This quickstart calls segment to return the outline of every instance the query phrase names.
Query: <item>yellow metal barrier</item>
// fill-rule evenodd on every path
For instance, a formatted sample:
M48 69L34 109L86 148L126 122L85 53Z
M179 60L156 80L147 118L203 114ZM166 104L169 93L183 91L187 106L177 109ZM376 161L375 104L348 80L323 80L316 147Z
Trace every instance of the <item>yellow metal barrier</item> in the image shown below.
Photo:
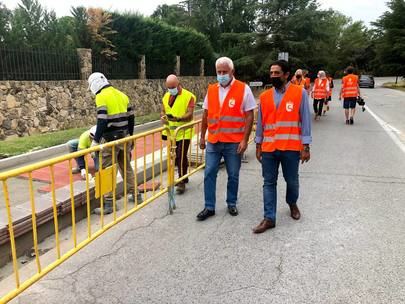
M176 128L171 138L171 155L170 159L171 163L169 167L170 168L169 177L169 184L171 185L168 190L169 192L169 211L171 214L176 207L174 196L175 194L174 187L180 183L185 183L188 177L205 167L204 156L204 151L199 148L200 141L201 121L201 120L192 121ZM186 132L185 131L190 129L194 131L192 134L196 134L190 139L185 139ZM187 162L187 171L183 173L184 163ZM194 156L195 164L193 167L191 161L192 156ZM175 168L177 165L178 178L175 177ZM177 151L177 147L181 147L181 151ZM180 158L176 155L180 153ZM183 136L178 136L179 134L183 134ZM185 150L185 146L187 146L187 150ZM178 162L176 165L176 158Z
M45 161L6 172L0 174L0 181L2 182L5 207L8 224L8 231L11 254L11 258L15 284L13 289L3 289L0 281L0 303L6 303L15 297L99 236L115 225L166 193L168 193L169 213L173 213L175 207L175 186L185 182L191 175L205 167L204 150L200 149L201 120L189 122L177 128L171 136L169 127L163 127L139 134ZM21 279L19 266L18 251L13 220L13 208L8 189L8 181L23 174L27 174L29 193L30 211L32 227L33 253L35 257L36 269L34 274L24 275L25 279ZM52 217L53 225L54 250L56 258L46 265L42 264L39 244L37 207L35 195L33 171L48 168L50 177L50 213ZM55 173L56 167L68 161L69 179L69 187L71 224L69 229L71 229L70 246L59 236L63 232L61 224L61 205L57 193ZM79 220L76 213L75 184L72 169L72 159L85 155L85 168L86 172L85 181L85 193L81 197L86 219L84 233L77 226ZM134 160L133 166L134 174L133 181L128 181L128 170L121 170L123 199L116 198L121 191L117 189L117 156L125 169L130 161L125 153L130 144ZM99 162L99 169L96 175L95 182L89 178L89 166L87 156L93 152L98 152ZM112 216L104 215L105 207L105 195L112 192ZM91 213L97 197L101 213L98 222ZM129 209L128 192L128 186L134 187L134 205ZM139 178L143 178L143 203L138 200ZM193 129L195 134L186 145L185 130ZM177 158L178 179L175 177L176 157L176 151L182 155ZM151 181L151 195L147 194L147 180ZM163 143L162 136L163 130L168 134L166 144ZM148 160L151 164L150 177L147 172ZM111 155L111 163L106 162L106 155ZM155 181L157 169L159 177L159 182ZM183 134L183 138L179 140L177 134ZM187 165L187 171L183 171L185 161ZM164 179L164 166L168 168ZM116 150L124 151L122 160L122 155ZM103 162L110 165L103 168ZM182 151L175 150L181 145Z
M176 150L177 146L181 144L182 149L181 152L181 160L179 165L178 163L178 172L183 166L185 162L189 162L187 166L189 170L180 175L179 172L179 178L175 178L173 173L174 184L178 184L179 182L183 181L193 174L205 167L204 156L204 151L199 148L200 142L201 120L197 120L188 123L176 129L172 138L171 150L172 152L172 159L176 159ZM184 143L188 140L185 137L185 133L184 131L190 129L194 129L194 133L195 135L191 138L189 146L188 151L184 151ZM181 140L175 141L179 133L183 133L183 137ZM194 161L194 168L191 164L191 160L192 156ZM184 157L187 153L187 159L184 159Z
M14 288L9 288L8 282L0 283L0 303L6 303L12 299L110 228L150 203L167 192L169 188L173 186L173 181L170 177L164 178L164 166L167 166L168 172L173 172L171 156L171 141L169 140L164 144L161 136L163 131L170 132L166 126L153 130L87 149L6 172L0 174L0 179L2 183L8 233L12 266L15 281ZM13 222L13 213L19 208L14 205L7 186L11 180L24 174L28 181L28 191L29 195L33 254L35 258L35 273L25 273L25 269L30 267L23 267L19 260L20 251L16 239L17 224ZM38 230L38 217L33 174L39 170L49 170L50 183L49 210L54 229L53 233L55 258L46 265L42 264L45 256L41 256L39 248L40 242ZM68 181L69 179L68 191L70 199L61 203L58 193L56 175L57 167L66 162L69 172ZM85 184L85 190L83 195L77 193L75 187L79 185L75 182L72 172L72 161L79 156L85 156L86 179L78 183ZM99 177L96 183L89 176L89 166L86 156L93 152L99 152ZM70 223L69 227L71 234L67 241L61 238L62 228L61 224L62 210L67 207L70 211ZM129 144L135 159L133 164L134 176L133 181L129 181L127 176L130 172L125 169L130 161L125 153ZM97 201L94 196L94 188L97 188L101 212L99 225L91 212L92 208ZM105 205L105 200L103 196L107 192L112 192L112 201L113 209L112 216L104 215ZM86 220L85 230L79 231L78 227L79 221L76 209L81 203L83 207ZM123 163L124 170L120 170L123 184L123 190L118 192L116 172L119 167L117 162ZM138 184L139 178L143 178L143 202L138 201ZM134 205L129 208L128 191L128 186L134 189L133 193ZM111 167L103 168L103 163L107 160L105 156L111 154ZM102 175L109 171L110 177L108 184ZM160 175L160 184L156 179L155 165ZM147 179L151 182L151 191L147 192ZM151 174L147 173L147 163L152 166ZM120 200L117 196L123 192L123 196ZM22 183L20 178L17 183ZM159 183L159 188L155 185ZM140 166L144 167L139 170Z

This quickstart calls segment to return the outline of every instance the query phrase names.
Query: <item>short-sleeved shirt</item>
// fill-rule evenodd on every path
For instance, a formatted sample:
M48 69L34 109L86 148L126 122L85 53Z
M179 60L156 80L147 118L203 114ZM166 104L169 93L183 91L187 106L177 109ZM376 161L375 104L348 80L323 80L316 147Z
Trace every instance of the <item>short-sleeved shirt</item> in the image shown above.
M244 113L252 110L256 108L257 106L255 99L251 90L249 86L245 84L245 87L243 100L241 108L241 112ZM232 84L234 83L235 79L233 79L230 84L226 87L222 87L222 86L218 84L219 94L220 104L222 108L222 106L224 101L230 89ZM206 94L204 101L203 108L203 109L208 110L208 99Z
M81 150L89 148L91 146L90 131L91 130L87 130L80 135L79 139L78 150Z

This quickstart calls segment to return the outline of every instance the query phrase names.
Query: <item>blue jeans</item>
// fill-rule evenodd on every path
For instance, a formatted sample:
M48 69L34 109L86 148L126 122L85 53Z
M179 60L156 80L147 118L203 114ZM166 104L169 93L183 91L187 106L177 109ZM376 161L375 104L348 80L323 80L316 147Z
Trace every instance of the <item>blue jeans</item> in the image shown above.
M228 177L227 188L227 196L226 200L228 207L232 207L236 206L237 200L239 180L239 173L241 165L241 154L236 153L239 143L223 143L219 142L214 144L208 142L206 148L204 185L205 207L210 210L215 210L216 200L216 181L221 159L224 157Z
M67 144L70 153L76 152L78 151L78 147L79 141L78 139L72 139L74 140L69 140ZM75 159L75 160L79 169L84 169L85 167L85 163L84 156L82 156ZM98 152L96 152L96 156L97 157L93 158L94 163L94 167L96 171L98 171L99 165L99 161Z
M299 194L299 173L298 175L300 156L300 152L296 151L281 151L277 150L273 152L262 152L262 175L264 179L263 191L264 211L264 218L269 219L276 223L277 197L277 183L279 166L281 165L284 178L287 184L286 199L287 204L291 205L296 204Z

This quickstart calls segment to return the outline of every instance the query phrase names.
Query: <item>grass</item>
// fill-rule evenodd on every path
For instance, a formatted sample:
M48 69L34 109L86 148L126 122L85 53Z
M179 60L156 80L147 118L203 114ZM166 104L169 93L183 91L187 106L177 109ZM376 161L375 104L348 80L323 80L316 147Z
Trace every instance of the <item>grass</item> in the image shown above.
M54 146L65 143L71 139L77 138L88 128L75 128L71 129L35 135L16 138L8 140L2 141L0 145L0 158L4 158L21 154ZM160 119L160 113L152 113L147 115L136 117L135 121L137 125L156 120Z
M398 82L396 85L395 82L388 82L383 84L383 87L394 89L398 90L405 91L405 81L398 81Z

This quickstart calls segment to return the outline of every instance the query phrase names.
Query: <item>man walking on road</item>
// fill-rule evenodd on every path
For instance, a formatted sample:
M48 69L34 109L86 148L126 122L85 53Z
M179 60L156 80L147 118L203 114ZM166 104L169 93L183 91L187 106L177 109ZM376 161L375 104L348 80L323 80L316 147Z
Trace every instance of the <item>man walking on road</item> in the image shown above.
M205 208L197 215L197 219L202 221L215 214L216 198L216 181L221 159L224 157L225 164L228 176L226 200L228 207L228 212L233 216L238 215L237 202L239 179L239 173L241 165L241 158L248 145L248 140L251 132L253 121L253 111L256 107L256 103L251 90L248 85L234 78L234 65L232 59L225 57L221 57L216 62L216 70L218 83L209 85L207 94L205 98L203 107L204 111L201 130L200 149L206 149L206 160L204 182L204 186ZM208 142L206 145L205 136L208 128Z
M360 92L358 76L354 74L354 68L350 65L346 70L347 75L342 78L342 85L339 97L340 101L343 97L343 107L345 111L346 124L354 124L354 118L357 99L360 95Z
M306 79L303 75L303 71L300 69L298 69L295 73L295 74L292 80L291 79L291 83L296 85L300 86L306 90L309 90L310 86L310 84L309 86Z
M326 77L326 73L323 71L319 71L317 77L318 77L314 82L313 90L311 94L311 96L313 99L313 106L315 114L315 120L318 120L321 116L323 111L323 107L329 93L329 83L327 78Z
M332 100L332 93L334 86L333 79L330 73L328 72L326 72L327 77L329 84L329 88L328 97L324 105L325 106L323 110L323 115L325 115L328 110L329 112L330 107L329 102L333 101Z
M196 99L195 95L182 87L178 79L175 75L169 75L166 80L166 87L168 90L163 97L162 102L161 117L161 121L169 126L171 135L173 136L175 129L185 124L193 119L193 113ZM188 159L187 155L189 149L190 141L194 134L194 127L178 132L176 139L176 158L175 162L178 169L178 174L179 178L187 174L188 166ZM185 184L188 183L188 177L177 184L177 191L180 195L185 192ZM166 141L167 137L166 132L163 132L162 136Z
M301 87L287 83L290 71L288 62L280 60L272 64L270 68L270 78L274 88L264 91L260 96L256 134L256 156L262 167L262 173L264 180L263 190L264 212L264 219L253 229L253 233L262 233L269 229L274 228L276 224L277 194L277 182L280 163L284 178L287 184L286 201L290 209L290 214L293 219L299 220L301 215L297 203L299 192L299 162L308 162L310 158L311 128L311 120L307 92Z
M311 89L311 78L309 76L309 71L305 69L303 71L303 76L305 80L306 86L306 90L308 94L309 95L310 95Z
M92 144L94 146L108 142L124 138L133 134L134 126L134 113L128 97L125 94L111 86L111 85L102 73L96 72L91 74L88 80L89 88L94 95L97 109L97 129ZM130 201L135 202L136 190L133 183L134 179L134 172L130 164L132 145L128 143L125 150L124 144L116 145L115 150L115 159L122 177L124 178L124 171L126 171L127 192L131 194ZM112 148L107 148L102 150L102 168L106 168L112 165ZM104 214L109 214L113 212L113 197L111 192L105 195L104 202ZM101 208L95 208L95 214L101 214ZM124 157L126 157L126 167L124 167ZM142 199L138 193L138 203Z

